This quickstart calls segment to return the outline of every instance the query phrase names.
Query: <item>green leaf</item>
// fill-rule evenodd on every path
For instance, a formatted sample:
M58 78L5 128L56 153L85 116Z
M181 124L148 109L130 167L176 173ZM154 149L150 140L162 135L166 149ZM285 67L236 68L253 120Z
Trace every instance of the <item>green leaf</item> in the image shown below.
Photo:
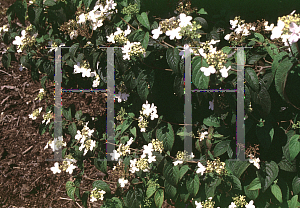
M77 128L75 123L73 122L68 126L68 130L70 134L72 137L73 139L77 133Z
M112 200L113 205L114 203L114 208L123 208L123 207L122 203L120 199L116 197L113 197Z
M259 33L254 33L254 35L259 41L259 42L263 43L264 42L264 38L263 35L262 35Z
M282 199L282 193L280 188L277 184L273 184L271 187L271 191L277 200L281 203L283 202Z
M98 189L104 190L106 193L106 194L110 194L111 192L109 185L105 182L101 180L96 180L98 181L94 181L92 185L94 189L96 187Z
M249 64L254 64L259 60L264 57L266 56L263 55L256 54L252 56L248 59L247 60Z
M279 52L277 51L279 51L277 46L274 44L266 43L268 44L264 44L265 47L268 53L271 57L273 60L274 58Z
M46 0L44 4L44 6L52 6L56 5L56 2L53 0Z
M261 128L258 124L256 127L256 135L260 143L263 147L266 150L270 148L272 141L273 137L270 136L272 136L272 132L271 132L273 128L272 125L272 119L268 119L270 118L268 116L265 121L263 126Z
M141 99L145 101L146 99L147 101L147 97L149 93L148 87L148 83L146 82L147 76L143 71L139 74L139 75L137 79L138 84L137 87L137 91Z
M276 69L275 80L275 86L277 91L281 97L281 98L285 100L284 94L284 90L287 77L288 73L288 71L292 68L293 64L290 60L289 58L285 58L279 65L277 71Z
M76 187L75 186L74 182L70 181L69 180L66 184L66 188L67 194L73 201L75 201L75 197L74 195Z
M145 48L146 51L149 41L149 32L146 32L143 40L141 44L143 48Z
M74 59L75 57L76 52L79 47L79 43L76 43L72 45L69 49L69 53L71 58Z
M292 136L289 142L289 146L290 158L292 160L294 160L297 155L299 154L300 150L300 143L299 138L300 140L300 135L296 134L293 136Z
M205 188L206 198L213 197L214 197L216 188L221 184L222 180L221 178L219 178L215 179L212 183L208 184L210 183L205 183Z
M204 124L207 126L220 127L220 119L212 115L210 117L206 118L204 118L203 123Z
M80 119L83 114L81 110L80 110L76 112L75 115L76 120L80 120Z
M296 161L294 160L291 162L287 159L285 155L283 155L282 159L278 164L279 168L285 171L292 172L297 172L296 165ZM286 148L288 153L286 154L290 155L289 154L288 148ZM284 147L282 148L284 149ZM282 151L284 152L284 150Z
M245 78L247 82L253 90L257 92L259 89L259 83L258 78L255 72L252 68L246 68L245 71Z
M170 123L169 122L166 128L165 124L160 128L156 130L156 137L159 141L163 141L163 146L166 151L171 151L174 143L175 138L174 136L174 132L172 127Z
M4 53L2 56L2 63L3 65L7 70L10 66L11 60L11 54L9 53Z
M188 192L194 196L196 196L197 192L198 193L200 185L200 181L198 176L196 173L194 176L190 176L187 180L186 185L186 189L187 187Z
M278 165L273 161L269 162L271 163L266 163L266 169L265 169L267 176L262 180L261 178L260 180L262 184L262 192L265 192L269 186L273 183L273 181L277 178L279 170Z
M39 7L29 7L28 12L28 14L30 21L32 24L33 25L39 28L40 22L43 17L43 8Z
M267 116L270 112L271 108L271 100L270 95L264 84L262 80L261 79L259 80L260 86L260 91L258 93L253 91L250 91L251 96L255 104L260 105L263 113L265 113Z
M161 208L164 201L164 190L162 189L158 189L155 194L154 199L156 206L156 207Z
M199 23L201 25L203 29L207 29L208 28L208 24L206 20L204 18L200 17L196 17L195 19L194 17L194 21L196 21L198 25Z
M134 127L130 129L131 134L135 135L134 136L135 139L137 135L136 132L136 127Z
M105 157L103 161L101 160L99 159L101 158L94 158L94 164L97 169L104 173L107 173L107 160Z
M66 108L62 108L62 112L64 116L67 120L72 121L71 108L70 108L67 110Z
M179 52L177 48L168 48L166 52L166 56L167 62L168 64L175 74L180 74L179 67L179 63L180 59Z
M226 159L226 168L230 170L233 174L234 175L238 178L242 177L241 176L248 167L249 167L250 163L247 161L227 161Z
M133 122L131 118L127 118L123 123L122 125L121 134L123 134L125 130L129 129L128 128L131 124Z
M137 18L140 23L149 30L150 30L150 25L147 14L146 12L142 12L141 15L137 14L136 15Z
M236 176L232 175L230 175L230 177L232 180L233 184L233 188L237 190L241 190L240 191L242 190L242 186L240 181Z
M176 186L179 180L179 167L177 166L172 166L174 165L170 162L167 162L164 167L163 171L163 175L168 182L172 185Z
M126 199L126 201L127 205L131 205L128 207L136 208L140 208L143 198L143 191L139 188L137 188L133 190L131 189L127 192Z
M192 61L192 81L196 88L201 89L208 89L209 80L209 76L205 76L203 72L199 69L202 67L209 67L209 66L206 61L206 60L201 57L197 56L198 57L194 57Z
M87 201L90 194L90 191L85 191L82 196L81 198L83 206L86 207L87 207Z
M203 9L205 8L201 8L197 13L201 15L202 14L207 14L207 12Z
M181 167L179 173L179 180L183 179L182 178L189 169L190 171L190 167L187 165L185 165Z
M248 189L248 190L252 190L250 191L261 189L261 183L259 179L260 178L256 178L249 184Z
M298 195L294 195L296 196L293 196L291 200L288 201L288 207L291 208L298 208L299 207L298 204Z
M296 195L300 193L300 178L297 176L295 176L292 182L292 185L293 193Z
M155 193L158 188L157 186L148 186L146 191L146 195L148 199L149 198Z
M251 199L251 200L255 200L258 196L259 195L259 191L258 189L256 190L249 190L249 185L245 186L244 187L244 191L247 197Z
M224 140L226 141L222 141L217 144L214 149L214 157L217 157L223 154L227 151L229 146L230 146L230 141L228 140Z
M177 192L177 191L176 187L172 185L166 180L164 181L165 193L171 197L172 198L174 198Z

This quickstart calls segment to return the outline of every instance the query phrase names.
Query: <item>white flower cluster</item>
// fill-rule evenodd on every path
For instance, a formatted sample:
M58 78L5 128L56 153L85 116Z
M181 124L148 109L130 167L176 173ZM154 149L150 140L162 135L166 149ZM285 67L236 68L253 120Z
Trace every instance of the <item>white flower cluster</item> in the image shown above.
M49 146L51 147L53 151L59 150L62 146L66 146L66 142L63 142L63 138L61 137L58 138L60 139L54 138L54 140L52 141L50 140L44 148L44 150L48 148Z
M22 46L24 42L24 40L26 37L26 31L24 30L22 30L21 35L23 36L16 36L14 42L13 40L13 44L18 46L17 51L18 53L22 52Z
M106 4L103 8L103 6L100 1L101 0L98 0L95 5L95 6L92 11L91 11L86 14L83 13L78 16L77 19L78 19L77 22L79 24L85 24L87 20L91 22L93 29L94 30L95 30L103 25L103 22L105 18L111 19L111 15L115 12L112 10L114 10L117 4L113 1L115 0L106 0ZM73 35L74 36L76 36L75 31Z
M50 111L52 110L48 111L47 113L43 115L43 120L42 122L44 125L45 121L47 126L48 124L48 122L49 124L53 115L54 114Z
M225 54L221 51L217 51L217 48L212 45L214 45L218 42L220 42L220 40L216 40L212 39L210 42L202 43L202 48L198 49L199 54L203 57L209 61L209 67L201 67L200 70L205 73L203 74L206 76L210 76L210 74L212 74L216 73L216 71L215 64L219 69L220 74L221 72L221 76L225 78L228 77L228 72L231 68L231 66L230 65L227 69L224 65L224 60Z
M87 122L81 131L79 130L77 130L77 134L75 135L75 139L79 141L81 143L81 147L80 145L79 149L81 152L84 148L84 154L82 155L87 155L85 154L89 151L88 150L92 151L96 145L96 141L90 139L94 130L90 130L87 125L88 125L89 122Z
M130 60L130 56L141 54L143 54L145 58L146 53L144 48L142 47L140 42L135 42L131 43L130 41L127 41L125 45L122 48L122 53L124 53L123 58L125 60Z
M149 105L147 100L145 105L144 103L142 106L142 110L144 111L140 111L139 123L138 126L140 127L140 131L143 132L145 132L148 122L147 123L147 119L150 115L151 116L151 120L154 120L154 118L158 118L157 111L157 107L153 105L155 104L153 102L150 108L150 103Z
M182 29L183 28L189 26L187 25L192 26L191 19L192 21L192 17L190 16L186 16L186 14L182 13L179 16L178 20L179 24L178 27L170 29L165 32L166 35L169 36L170 40L173 40L174 38L179 39L183 38L182 37L180 33L180 32ZM152 30L153 38L153 39L157 39L163 32L161 26L160 26L156 29ZM176 21L176 18L174 17L170 19L169 22ZM189 29L192 30L192 27Z
M181 152L183 151L178 151L176 157L177 160L173 162L174 166L177 166L178 164L182 164L183 162L193 158L195 157L192 151L191 154L192 155L187 155L186 149L185 151Z
M111 157L112 157L111 159L116 161L118 160L120 156L125 156L127 153L130 154L130 150L129 148L133 141L133 140L132 136L129 141L128 141L126 145L125 145L121 143L118 148L117 150L113 150L113 153L110 153Z
M39 108L33 111L33 113L29 115L29 118L33 119L31 120L36 120L37 116L39 115L42 110L42 107Z
M90 195L90 199L91 197L90 201L93 202L98 200L98 199L102 200L104 199L104 195L106 192L104 190L98 189L95 187L92 191Z
M8 26L9 26L7 23L5 26L4 24L1 28L0 26L0 36L3 32L7 32L9 30Z
M255 202L252 200L247 204L246 203L245 208L255 208L255 205L253 203ZM232 203L227 207L230 208L237 208L237 207L234 202L230 202Z
M251 164L252 162L254 166L258 169L260 169L260 163L259 165L260 159L259 158L255 158L254 155L250 154L249 157L250 157L249 161Z
M45 94L45 92L43 88L41 88L38 95L35 99L36 101L38 99L40 102L42 100Z
M118 180L118 184L119 183L121 187L125 187L126 186L124 185L128 183L128 180L124 180L124 178L119 178Z
M129 94L118 92L118 94L115 94L114 100L115 99L117 98L119 103L123 101L121 100L126 101L129 96Z
M255 27L254 26L250 26L245 24L242 24L243 21L240 21L237 17L233 20L230 20L230 25L233 27L230 29L235 31L228 34L223 38L228 41L233 34L234 36L234 32L237 35L241 34L242 36L246 36L250 35L250 30L255 31Z
M118 27L117 26L117 31L113 33L109 36L105 36L107 37L107 41L110 42L114 43L118 42L122 43L125 39L128 40L125 37L129 35L131 32L130 28L131 27L127 26L127 30L124 31L122 30Z
M269 29L272 29L272 34L270 38L270 39L274 40L273 39L281 38L283 43L287 46L296 42L300 39L300 24L299 26L300 20L299 15L291 16L295 14L295 9L291 14L280 18L281 17L278 18L277 25L276 27Z
M90 69L88 64L79 65L81 64L79 63L76 64L78 65L74 65L74 72L75 74L82 73L82 77L95 77L95 79L93 81L92 87L97 87L100 83L100 77L96 72L96 71L91 72L91 69Z

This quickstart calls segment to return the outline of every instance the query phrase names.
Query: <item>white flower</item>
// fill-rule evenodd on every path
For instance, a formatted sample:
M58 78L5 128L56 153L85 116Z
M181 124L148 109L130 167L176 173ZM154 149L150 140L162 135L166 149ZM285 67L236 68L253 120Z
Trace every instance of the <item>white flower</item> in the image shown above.
M158 27L157 29L152 30L153 38L153 39L157 39L159 36L159 35L163 33L160 29L162 28Z
M148 163L152 163L152 162L156 161L156 156L152 155L152 152L151 155L148 155Z
M292 32L291 37L290 35L289 41L291 44L297 42L300 38L300 26L297 26L293 21L290 26L290 32Z
M190 22L192 19L192 17L190 16L186 16L186 14L182 13L180 15L179 23L180 21L179 26L182 27L187 27L185 26L190 25L192 26L192 23Z
M125 184L129 183L128 182L128 180L124 180L124 178L119 178L118 181L121 186L121 187L125 187Z
M120 152L119 154L116 150L113 150L113 153L110 153L111 157L111 159L117 161L120 156Z
M236 34L238 34L242 32L244 27L244 23L243 25L238 25L238 28L235 29Z
M212 66L207 67L209 68L205 67L201 67L200 70L205 73L203 74L206 76L210 76L211 72L213 75L216 71L214 67Z
M220 40L216 40L216 42L213 38L209 43L209 45L213 45L219 42L220 42Z
M121 98L123 101L126 101L129 95L130 94L122 93Z
M110 42L115 43L114 39L115 35L113 33L109 36L105 36L107 37L107 41Z
M72 174L74 169L75 169L78 167L74 165L69 162L69 165L67 169L66 168L66 172L69 172L69 174Z
M126 146L130 146L134 140L133 140L132 136L129 141L128 140Z
M62 172L61 171L59 168L59 163L57 162L53 165L55 166L50 168L53 173L54 174Z
M143 104L142 107L144 108L143 113L145 115L149 116L151 114L152 110L150 107L150 103L149 105L147 100L146 99L146 104Z
M184 50L183 50L178 54L183 57L182 58L182 60L185 56L184 55L186 49L189 49L189 51L192 55L193 51L189 46L190 45L186 44L184 46Z
M92 202L98 201L97 200L93 195L90 200Z
M197 174L200 173L201 173L202 176L206 170L206 167L204 166L199 162L198 163L198 167L199 167L196 172Z
M158 118L157 111L158 110L154 109L152 114L151 115L151 120L154 120L154 118Z
M174 166L178 166L176 165L181 164L184 162L181 160L177 160L173 162Z
M82 77L90 77L91 75L91 69L84 69L82 72Z
M146 129L145 128L141 128L140 131L141 132L145 132Z
M140 170L136 167L136 163L137 161L135 158L134 160L130 160L130 172L132 173L136 173L134 172L138 171Z
M70 39L73 40L74 38L75 36L75 39L78 35L78 34L77 30L73 30L70 34Z
M199 202L195 201L196 208L203 208L202 204L200 203L202 202Z
M236 208L236 206L234 202L231 202L231 206L230 204L228 208Z
M129 25L128 24L127 30L124 31L124 36L126 36L130 34L131 32Z
M208 56L206 55L208 54L204 53L204 49L203 48L199 48L201 49L198 49L199 54L203 57L206 58Z
M170 30L166 31L166 35L169 36L170 36L170 40L173 40L176 36L176 39L181 39L182 37L179 33L181 29L179 26L178 28L177 28Z
M253 26L249 28L251 29L249 30L255 31L256 27L255 29L255 26ZM274 24L270 25L272 26L273 25L274 27Z
M143 154L153 155L152 154L153 149L153 145L154 144L150 143L147 145L143 145L144 151L143 149Z
M79 15L77 23L79 24L84 23L85 23L86 18L84 13L83 13Z
M237 26L238 20L230 20L230 26L231 24L233 29Z
M283 21L279 20L278 19L277 26L273 28L271 37L269 38L273 40L274 39L276 39L280 37L283 31L282 31L284 27L285 23Z
M252 162L254 166L258 169L260 169L260 164L259 166L260 159L259 158L255 158L253 159L249 159L249 161L251 164Z
M244 28L242 35L242 36L246 36L250 35L250 33L248 29L246 28Z
M246 206L245 204L245 208L255 208L255 205L253 204L254 202L252 199Z
M195 156L192 151L190 156L189 154L189 156L191 159L195 157Z
M225 66L220 70L222 77L226 78L227 76L228 78L228 72L231 68L231 67L230 65L227 69Z
M227 34L224 38L225 40L229 41L231 34Z
M200 141L204 140L206 134L207 136L208 132L207 131L205 132L201 132L200 139L199 138Z
M268 22L265 22L265 30L269 31L273 30L274 26L273 22L270 26L268 26Z

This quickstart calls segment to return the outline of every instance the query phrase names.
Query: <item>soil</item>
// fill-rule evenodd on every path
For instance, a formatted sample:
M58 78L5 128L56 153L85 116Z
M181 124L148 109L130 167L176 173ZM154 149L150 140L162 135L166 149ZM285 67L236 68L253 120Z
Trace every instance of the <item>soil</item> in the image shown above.
M46 159L53 159L53 153L51 148L44 150L45 145L52 138L48 131L42 135L39 134L39 124L43 120L41 115L34 121L27 116L39 107L43 107L41 114L45 114L45 107L54 103L54 99L48 99L48 105L45 98L41 101L35 100L41 88L41 83L32 81L30 69L19 70L19 64L13 61L8 69L4 68L1 61L0 66L0 162L0 206L8 208L17 207L82 207L82 202L77 198L75 202L67 196L65 186L66 182L70 180L74 180L75 171L71 174L64 172L57 174L53 174L50 168L54 166L54 161L46 161ZM67 107L74 103L76 111L81 109L83 113L88 113L94 116L106 117L106 97L105 93L98 92L85 94L83 92L79 93L62 92L62 105ZM102 180L111 181L110 185L112 190L115 188L118 178L113 172L112 168L108 166L108 173L104 174L88 161L85 161L85 168L83 178L81 184L81 194L86 190L91 190L93 181L96 180ZM16 0L0 0L0 27L8 23L5 14L7 8ZM53 82L48 82L46 86L48 92L48 96L53 98L54 90L54 86ZM101 207L101 201L90 203L88 199L88 207ZM0 46L1 52L5 51L6 46L1 41ZM165 201L162 207L174 207L169 205ZM19 59L21 54L16 54L16 58ZM130 187L126 184L125 191ZM63 139L68 143L69 138Z

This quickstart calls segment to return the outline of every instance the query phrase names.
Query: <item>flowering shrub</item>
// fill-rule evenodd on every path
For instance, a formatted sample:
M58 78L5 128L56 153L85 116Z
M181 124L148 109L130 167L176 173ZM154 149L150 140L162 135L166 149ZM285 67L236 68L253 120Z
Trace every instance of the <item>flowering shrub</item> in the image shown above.
M52 54L59 47L66 46L70 47L67 53L63 52L62 60L62 88L105 88L107 83L105 78L107 65L106 52L102 47L122 47L115 50L115 72L117 89L115 106L119 110L115 119L115 141L116 149L109 155L114 162L102 160L106 155L106 150L103 146L107 140L105 132L96 131L96 118L91 119L80 111L72 112L71 108L63 108L63 136L47 143L45 150L49 145L54 152L63 146L62 157L66 160L61 163L55 162L51 170L55 175L65 171L77 179L67 182L66 187L68 196L73 199L78 198L82 201L83 206L87 207L87 199L91 202L103 201L102 207L161 207L164 200L177 207L300 207L298 196L300 191L299 160L300 142L299 121L299 102L293 98L300 94L295 87L287 92L288 80L299 80L299 49L298 45L300 21L298 15L294 13L279 18L276 26L267 22L247 23L238 17L230 21L231 29L218 28L208 31L207 22L202 16L207 12L202 8L195 14L196 8L190 8L190 4L179 3L175 16L157 22L138 0L105 0L92 1L86 0L38 0L26 2L17 0L7 11L10 26L3 26L0 31L4 42L10 46L2 58L3 66L8 68L15 53L22 53L20 60L20 68L30 69L34 80L38 80L41 74L41 89L37 97L40 101L45 96L50 97L45 85L45 81L54 79L54 60ZM193 100L195 112L206 103L209 115L196 117L193 121L193 138L194 150L190 155L185 151L178 151L184 138L184 129L163 120L163 115L159 115L159 107L149 99L155 92L153 87L159 73L153 69L171 68L175 95L181 100L184 93L184 66L185 51L190 51L192 66L192 87L200 89L235 89L237 76L237 54L235 49L229 46L253 47L245 52L245 126L247 147L242 145L249 161L231 160L235 158L236 109L236 95L217 96L214 92L209 98L197 94ZM95 180L90 190L83 193L80 188L84 170L84 160L93 157L97 169L106 173L109 166L119 171L117 191L112 190L107 182ZM40 133L42 134L48 129L53 138L53 106L49 105L45 111ZM279 109L281 104L289 107L286 116L293 126L280 126L275 121L274 115L283 115ZM40 106L29 117L35 120L43 110ZM63 142L67 134L72 137L69 143ZM122 191L126 184L130 186L127 192ZM279 138L284 129L286 139ZM17 18L22 23L22 27L16 24ZM288 172L289 178L281 175ZM279 158L273 154L278 151ZM183 50L177 49L184 44ZM220 47L221 43L228 46Z

